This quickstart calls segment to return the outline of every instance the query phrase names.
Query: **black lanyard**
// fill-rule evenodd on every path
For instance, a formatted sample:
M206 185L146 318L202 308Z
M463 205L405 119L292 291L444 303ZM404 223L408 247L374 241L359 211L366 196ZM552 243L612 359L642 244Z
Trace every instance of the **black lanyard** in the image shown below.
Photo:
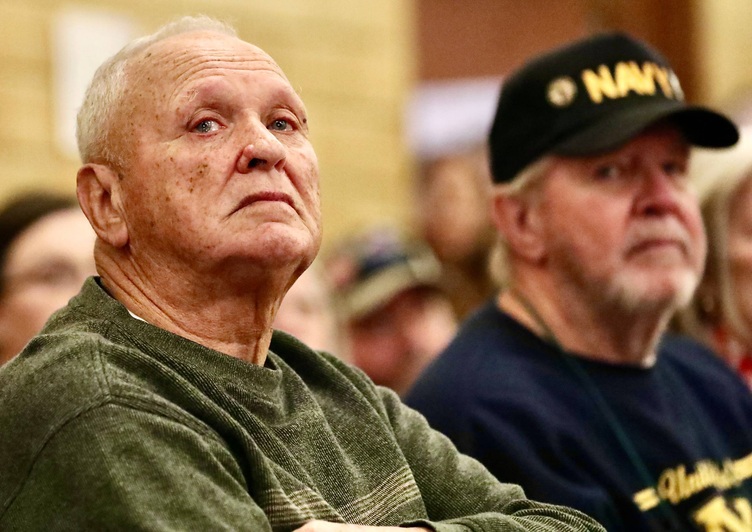
M654 487L656 483L623 426L601 392L580 362L563 348L553 332L528 299L514 289L510 289L509 293L520 303L528 314L543 332L542 338L554 346L567 365L586 389L600 412L643 483L647 486ZM662 523L655 529L662 531L683 530L674 509L664 500L660 498L658 506L663 518Z

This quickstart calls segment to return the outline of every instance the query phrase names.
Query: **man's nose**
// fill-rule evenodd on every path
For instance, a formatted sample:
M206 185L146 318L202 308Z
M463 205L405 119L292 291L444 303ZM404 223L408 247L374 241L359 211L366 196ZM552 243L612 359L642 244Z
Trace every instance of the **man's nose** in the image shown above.
M662 215L670 213L676 213L680 207L679 197L680 197L682 184L678 181L683 178L670 174L661 168L653 168L645 171L641 184L640 194L638 199L637 206L639 212L644 214L655 215Z
M281 170L284 165L286 158L286 148L282 143L273 133L263 126L257 126L253 128L253 140L243 148L238 158L237 165L237 171L241 173L248 173L256 169L267 169L276 168Z

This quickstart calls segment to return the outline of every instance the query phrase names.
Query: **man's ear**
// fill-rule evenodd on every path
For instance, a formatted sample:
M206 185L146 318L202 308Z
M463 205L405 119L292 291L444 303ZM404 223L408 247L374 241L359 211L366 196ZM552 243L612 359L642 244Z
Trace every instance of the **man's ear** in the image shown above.
M82 209L99 238L118 249L128 244L129 236L122 209L122 196L120 178L116 172L108 166L92 163L87 163L80 168L77 175L77 196Z
M534 262L544 259L546 254L545 235L542 229L540 203L534 198L509 195L502 191L495 191L492 200L492 218L497 230L508 244L510 253L514 254Z

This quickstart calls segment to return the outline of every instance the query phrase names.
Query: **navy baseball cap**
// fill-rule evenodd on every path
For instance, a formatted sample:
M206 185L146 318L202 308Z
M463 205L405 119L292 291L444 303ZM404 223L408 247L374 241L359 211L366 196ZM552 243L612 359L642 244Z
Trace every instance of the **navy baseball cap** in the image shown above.
M700 147L721 148L735 145L739 136L737 128L729 118L708 108L687 104L677 77L664 57L646 44L622 33L608 33L593 36L551 51L532 60L504 81L489 138L492 178L495 183L509 182L523 169L544 155L585 156L612 151L625 143L649 126L663 119L671 119L683 132L688 142Z

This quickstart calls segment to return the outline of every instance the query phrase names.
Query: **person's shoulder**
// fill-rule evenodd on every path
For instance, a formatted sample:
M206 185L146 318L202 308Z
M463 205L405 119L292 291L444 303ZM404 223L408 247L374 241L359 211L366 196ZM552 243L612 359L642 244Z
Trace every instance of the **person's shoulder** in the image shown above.
M270 348L271 352L282 359L288 365L297 371L304 371L307 369L319 369L323 367L330 367L330 369L337 371L347 368L347 364L336 356L332 354L316 350L310 347L294 336L284 331L275 329L273 332Z
M108 370L106 357L102 357L101 340L97 335L78 332L73 334L48 333L36 336L19 355L0 368L0 426L4 436L0 440L0 469L11 467L15 475L18 464L30 464L34 456L60 430L83 414L109 402L113 395L113 372ZM3 463L8 456L13 456L12 463Z
M475 401L502 403L525 401L534 395L549 393L544 382L541 376L556 369L551 368L552 355L545 342L490 302L471 315L463 324L460 330L449 346L432 361L419 377L407 395L406 403L420 410L440 410L450 407L456 410L462 403L469 409Z
M81 304L74 301L51 319L40 334L34 337L22 352L0 369L0 426L11 423L13 418L35 419L40 426L56 426L88 409L113 401L138 404L155 395L156 381L170 369L139 347L135 332L129 328L126 318L113 318L106 311L99 316L84 307L85 312L81 312Z
M310 386L316 387L317 383L321 382L333 385L338 381L344 380L361 389L368 389L374 386L370 379L362 371L334 354L315 350L305 344L295 337L283 331L275 330L273 334L270 351L277 356ZM323 386L327 388L332 386Z
M516 336L516 328L518 324L507 315L498 309L493 300L489 301L469 315L460 325L455 336L441 353L440 358L445 361L461 359L467 361L469 357L481 357L489 354L489 346L497 350L512 351Z
M726 374L730 369L726 363L707 346L688 336L671 333L665 335L661 340L659 347L659 356L673 365L689 368L699 368L704 371L711 370L719 371Z
M535 366L540 354L547 351L545 343L533 333L496 306L494 301L490 301L466 319L451 342L426 369L423 376L431 375L435 378L441 375L448 379L453 380L474 373L478 375L492 375L500 379L514 378L515 373Z
M661 341L659 349L659 363L665 366L673 368L683 379L685 383L699 389L704 395L709 389L717 390L721 395L734 394L748 398L751 394L743 381L732 367L708 347L687 336L672 334L668 334Z
M22 352L0 369L0 418L5 415L19 415L21 410L26 410L30 415L39 416L41 411L48 415L57 414L63 417L74 414L88 403L98 403L111 392L113 383L117 380L109 367L113 365L109 353L119 348L98 334L78 331L69 333L46 333L34 337Z
M378 386L359 368L331 353L313 350L293 336L275 329L270 348L272 355L280 360L304 382L309 392L328 404L351 407L359 404L375 411L386 420L388 415L383 397L390 395L391 390ZM340 410L339 415L343 414L346 410Z

